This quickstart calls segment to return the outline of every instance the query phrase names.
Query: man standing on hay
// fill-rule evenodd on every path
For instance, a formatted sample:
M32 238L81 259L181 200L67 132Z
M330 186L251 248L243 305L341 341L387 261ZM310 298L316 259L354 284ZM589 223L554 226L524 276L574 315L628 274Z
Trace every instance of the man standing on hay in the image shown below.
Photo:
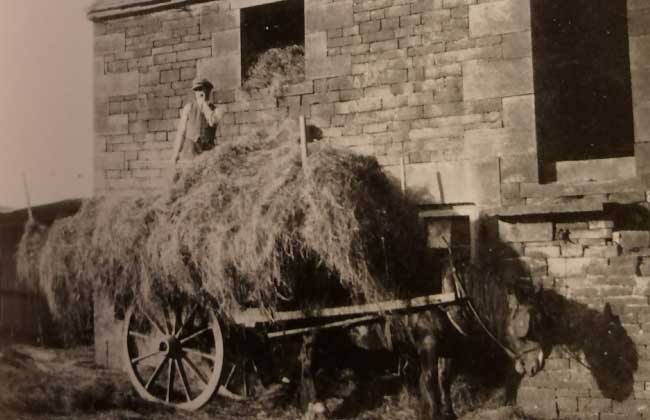
M215 139L217 124L222 118L224 113L223 109L217 107L208 100L213 89L212 83L206 79L197 79L193 81L192 88L194 95L194 101L186 104L182 111L179 126L175 138L172 157L172 163L176 163L181 157L185 160L189 160L205 151L212 149L215 145Z

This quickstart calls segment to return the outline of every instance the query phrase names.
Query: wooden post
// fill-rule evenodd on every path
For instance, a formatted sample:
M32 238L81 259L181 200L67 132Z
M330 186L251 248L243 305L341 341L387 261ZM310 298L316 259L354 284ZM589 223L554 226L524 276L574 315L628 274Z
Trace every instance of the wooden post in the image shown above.
M400 159L400 171L401 189L404 194L406 188L405 171L405 160L403 154Z
M26 202L28 212L28 216L30 221L33 221L33 215L30 196L29 191L27 180L25 173L22 173L23 182L24 190L25 190Z
M307 145L306 132L305 119L303 115L300 115L299 118L300 140L301 154L301 158L303 170L306 179L308 177L307 162Z

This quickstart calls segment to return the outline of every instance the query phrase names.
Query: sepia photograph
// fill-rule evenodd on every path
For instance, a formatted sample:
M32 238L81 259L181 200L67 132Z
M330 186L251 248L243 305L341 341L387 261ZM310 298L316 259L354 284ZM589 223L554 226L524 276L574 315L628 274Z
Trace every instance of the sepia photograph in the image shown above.
M0 420L327 420L650 420L650 0L0 0Z

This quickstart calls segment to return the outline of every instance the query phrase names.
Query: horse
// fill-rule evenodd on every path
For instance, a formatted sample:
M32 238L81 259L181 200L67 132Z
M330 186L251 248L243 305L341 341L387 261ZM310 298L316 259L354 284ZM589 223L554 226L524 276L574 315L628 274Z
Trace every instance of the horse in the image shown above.
M364 349L381 350L399 343L401 348L410 347L417 356L419 364L419 375L418 384L420 404L420 417L427 420L436 419L452 420L456 418L451 398L452 362L478 334L487 335L512 361L514 370L519 380L525 375L533 376L543 368L546 351L539 337L539 329L544 322L534 300L539 292L515 283L506 283L497 276L489 275L469 266L458 273L452 266L442 277L442 293L456 293L459 301L445 307L438 306L408 314L387 315L384 328L355 327L348 330L348 336L355 345ZM315 400L315 387L311 373L313 350L317 345L317 336L306 336L300 356L301 368L301 391L304 405L314 406L306 400ZM513 392L508 392L506 398L513 399Z

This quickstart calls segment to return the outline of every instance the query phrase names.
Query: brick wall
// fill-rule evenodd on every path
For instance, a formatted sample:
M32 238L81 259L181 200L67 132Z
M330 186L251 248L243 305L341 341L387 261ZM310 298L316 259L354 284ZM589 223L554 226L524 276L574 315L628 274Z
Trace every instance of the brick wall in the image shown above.
M166 183L171 147L180 110L186 102L193 77L208 77L217 87L213 99L228 109L218 129L218 142L233 140L286 119L305 115L308 124L321 128L324 142L375 156L387 171L399 178L404 174L406 187L419 193L420 200L430 211L428 216L468 214L474 250L485 251L482 222L498 220L493 240L507 253L500 255L505 266L544 285L549 299L567 313L569 328L596 333L577 343L559 335L544 373L521 384L519 403L542 414L606 419L646 417L650 364L646 337L650 243L644 233L616 233L633 230L650 231L650 224L625 225L645 211L649 149L650 55L648 36L650 0L627 0L629 40L635 133L635 167L620 169L620 162L600 162L586 171L606 178L591 182L539 184L530 11L530 0L305 0L306 81L274 90L241 91L240 8L265 3L269 0L183 1L184 9L140 1L135 16L120 10L119 16L90 12L95 24L95 194L138 194ZM104 364L118 364L119 327L112 324L112 313L98 313L97 361ZM610 324L622 348L603 346L610 353L623 355L612 361L584 343L610 336L605 303L622 324ZM632 360L631 349L637 352L637 368L625 364ZM639 241L635 248L625 244L631 237ZM612 387L608 365L617 377ZM437 214L434 205L447 205Z

